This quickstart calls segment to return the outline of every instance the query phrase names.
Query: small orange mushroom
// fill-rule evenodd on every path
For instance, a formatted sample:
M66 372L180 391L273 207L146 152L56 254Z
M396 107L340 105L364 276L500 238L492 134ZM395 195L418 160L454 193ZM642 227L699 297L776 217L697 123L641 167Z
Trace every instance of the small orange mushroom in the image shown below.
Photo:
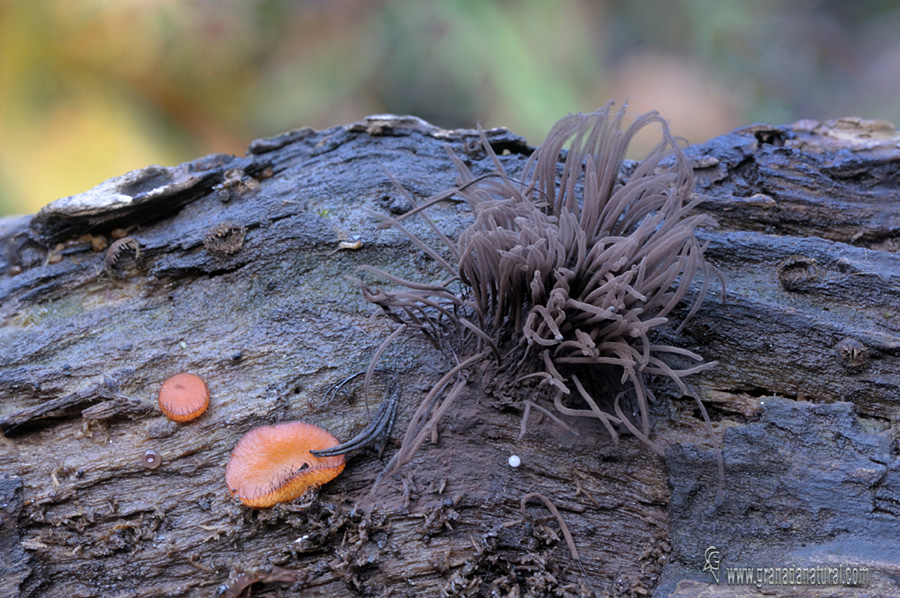
M188 373L181 373L171 377L164 382L159 392L159 405L164 414L171 419L178 422L185 422L195 419L205 412L209 404L209 392L206 384L201 377Z
M249 507L268 507L280 502L292 500L304 494L308 489L318 487L333 479L344 469L345 459L343 455L328 457L315 457L309 451L327 449L338 445L337 439L325 430L307 423L296 421L252 429L239 440L226 467L225 480L230 493Z

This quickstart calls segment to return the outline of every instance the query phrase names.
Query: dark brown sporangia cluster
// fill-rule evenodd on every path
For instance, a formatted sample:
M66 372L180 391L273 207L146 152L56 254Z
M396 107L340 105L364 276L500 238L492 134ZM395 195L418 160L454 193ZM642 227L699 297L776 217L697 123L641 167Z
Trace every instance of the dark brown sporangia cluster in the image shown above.
M421 331L441 347L453 338L457 364L434 387L412 418L394 466L407 463L467 383L458 372L493 357L498 365L496 379L515 384L534 378L551 389L545 407L533 401L523 405L527 414L531 406L551 415L550 401L559 413L598 419L615 440L621 425L659 451L649 438L647 375L667 376L687 395L683 377L713 366L692 351L653 341L652 330L663 324L699 274L702 283L681 326L697 312L713 275L724 285L722 274L704 260L703 250L694 233L696 227L716 225L709 216L690 213L696 202L688 200L693 188L693 171L664 119L655 112L640 115L623 131L625 108L615 111L611 102L595 113L570 115L559 121L527 162L521 181L508 176L486 139L482 142L497 171L476 178L459 158L452 156L460 174L456 191L468 203L475 220L454 243L429 220L426 208L453 195L445 192L418 204L407 194L415 208L401 217L378 216L406 235L446 271L446 279L436 283L411 282L373 268L363 269L400 287L392 292L361 283L364 296L397 321ZM640 130L652 125L661 129L661 140L623 181L622 168L629 143ZM445 259L406 229L401 221L414 215L424 218L445 244L452 259ZM675 355L698 362L695 366L676 370L666 358ZM634 423L625 414L629 411L640 415ZM560 155L567 146L564 163L560 169Z

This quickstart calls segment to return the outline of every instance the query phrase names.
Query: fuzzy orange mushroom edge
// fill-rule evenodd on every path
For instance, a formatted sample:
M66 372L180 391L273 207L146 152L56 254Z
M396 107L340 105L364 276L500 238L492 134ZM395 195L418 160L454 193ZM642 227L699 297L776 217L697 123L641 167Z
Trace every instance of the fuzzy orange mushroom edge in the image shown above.
M268 426L262 426L248 431L237 443L226 467L225 478L229 492L246 506L258 508L268 507L300 497L309 489L318 487L332 480L344 470L345 456L317 457L311 454L310 450L324 450L338 445L337 439L324 429L304 422L295 421Z

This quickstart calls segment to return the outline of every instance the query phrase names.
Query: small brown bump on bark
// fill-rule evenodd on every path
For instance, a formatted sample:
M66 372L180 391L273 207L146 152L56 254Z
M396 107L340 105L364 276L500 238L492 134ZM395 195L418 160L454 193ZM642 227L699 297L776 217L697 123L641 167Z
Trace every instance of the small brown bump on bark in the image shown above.
M236 253L242 248L246 232L245 228L233 222L227 221L215 226L208 232L203 242L204 246L209 253L224 255Z
M126 278L131 270L140 268L142 264L142 256L140 244L137 240L132 237L124 237L112 243L107 251L105 259L105 267L107 271L117 278Z
M778 264L777 269L777 274L779 282L784 290L794 292L803 292L808 291L810 286L819 276L818 267L815 260L801 255L797 255L787 258Z
M870 353L868 347L856 339L847 337L835 345L835 350L838 359L841 364L848 372L855 373L864 370L867 366L870 360Z

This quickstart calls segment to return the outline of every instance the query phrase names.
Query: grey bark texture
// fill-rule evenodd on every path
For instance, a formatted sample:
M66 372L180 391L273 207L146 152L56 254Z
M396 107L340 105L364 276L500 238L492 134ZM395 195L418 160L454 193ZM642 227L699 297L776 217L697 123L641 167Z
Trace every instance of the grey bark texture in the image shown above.
M661 458L626 433L616 446L598 422L566 419L576 436L534 409L520 439L525 390L498 396L472 371L467 391L413 461L370 492L421 398L453 363L423 338L408 332L392 344L378 364L402 377L399 421L382 459L373 451L351 456L343 474L311 495L267 509L248 509L229 496L223 468L238 438L254 426L298 419L320 425L344 441L362 429L381 397L376 391L368 408L357 383L329 395L332 385L367 367L375 350L395 327L363 300L353 277L359 265L371 265L425 283L440 274L417 248L395 230L381 230L369 210L397 215L411 208L387 172L419 200L453 186L456 174L445 148L462 157L476 175L492 168L474 130L444 131L411 117L380 116L319 132L306 128L252 143L245 157L214 155L172 168L153 166L112 179L81 195L56 201L36 215L0 220L0 503L0 596L232 596L253 581L253 596L757 596L759 581L769 596L900 596L900 448L896 426L900 405L900 136L888 123L851 119L747 127L686 150L695 168L699 209L715 216L720 228L700 231L708 259L728 276L726 301L715 288L682 333L666 326L661 340L695 351L719 365L687 379L712 414L713 440L693 401L664 380L654 382L653 438L667 449ZM213 395L208 412L192 423L176 424L160 414L155 397L164 379L183 370L203 375ZM508 172L519 173L533 148L507 130L485 132ZM462 203L450 200L430 211L439 228L452 239L472 220ZM521 497L536 491L550 499L569 529L581 560L574 560L555 518L537 499L520 508ZM820 586L794 586L797 569L818 568ZM727 568L752 568L753 582L737 586ZM143 466L143 453L153 448L163 459L156 470ZM408 224L424 240L436 238L423 222ZM717 473L717 445L724 460L724 484Z

